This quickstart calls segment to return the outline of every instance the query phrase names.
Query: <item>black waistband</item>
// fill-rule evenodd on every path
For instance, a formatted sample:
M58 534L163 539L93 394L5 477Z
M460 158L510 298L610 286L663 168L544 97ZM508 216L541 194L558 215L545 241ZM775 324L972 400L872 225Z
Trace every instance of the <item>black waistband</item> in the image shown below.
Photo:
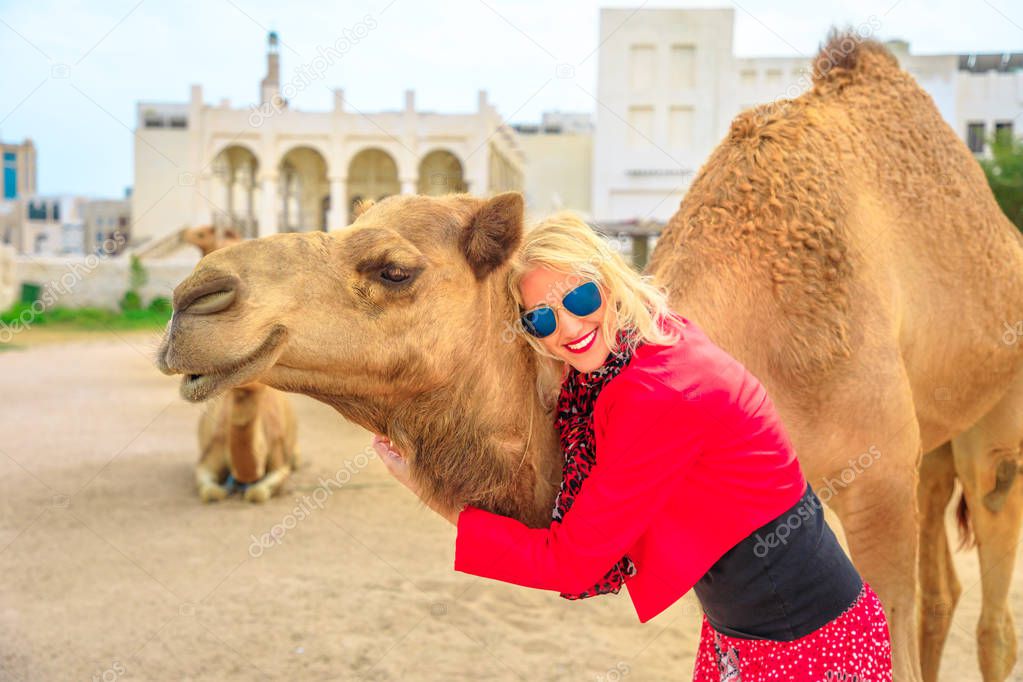
M861 578L825 521L821 502L808 484L802 498L787 511L756 530L721 557L695 585L694 590L711 625L722 634L744 638L790 641L809 634L837 617L855 601L862 587Z

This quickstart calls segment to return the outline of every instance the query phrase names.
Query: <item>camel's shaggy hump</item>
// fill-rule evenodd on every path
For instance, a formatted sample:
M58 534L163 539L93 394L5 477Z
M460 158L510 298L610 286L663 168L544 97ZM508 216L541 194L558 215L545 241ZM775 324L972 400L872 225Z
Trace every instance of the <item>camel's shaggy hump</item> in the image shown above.
M859 345L856 306L864 306L869 294L865 289L867 255L880 240L906 239L917 250L930 248L937 234L970 238L962 251L982 249L984 240L1015 238L998 225L985 225L986 235L977 235L978 226L996 215L977 192L985 186L982 173L926 94L883 46L850 33L833 33L814 61L814 86L796 99L775 101L743 112L735 118L727 136L706 162L662 236L665 247L656 249L649 271L672 289L672 302L700 319L715 320L722 314L715 310L732 304L714 291L758 292L756 300L745 301L765 310L735 334L763 334L763 363L772 374L796 384L825 381ZM963 197L975 196L977 221L963 221ZM770 332L755 327L765 316L771 319ZM890 229L896 221L906 224L895 233Z
M826 42L813 61L813 79L815 87L820 88L826 83L854 77L858 74L870 79L875 79L881 74L898 72L898 61L883 46L873 40L865 40L851 31L839 32L833 29L830 33Z

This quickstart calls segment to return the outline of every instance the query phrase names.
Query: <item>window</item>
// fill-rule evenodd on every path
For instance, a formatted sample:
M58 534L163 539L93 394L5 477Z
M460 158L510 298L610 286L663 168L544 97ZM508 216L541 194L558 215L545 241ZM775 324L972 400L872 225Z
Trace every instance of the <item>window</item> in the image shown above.
M182 116L173 116L170 118L169 125L172 128L187 128L187 119Z
M628 121L630 128L630 146L634 148L644 148L650 144L653 137L653 118L654 110L652 106L635 106L628 109Z
M676 89L685 89L692 88L695 83L695 48L691 45L672 45L671 52L670 75L672 87Z
M162 117L156 114L147 113L144 118L144 128L160 128L165 127L165 123Z
M996 139L1006 139L1006 141L1011 141L1013 136L1013 121L1002 121L995 123L995 135Z
M747 86L755 85L757 80L757 73L755 69L746 69L741 71L740 78L742 85Z
M53 206L53 210L52 212L53 218L52 218L54 222L59 222L61 218L60 213L60 206L59 202L54 202Z
M47 221L47 207L45 201L41 201L33 200L28 203L28 221Z
M984 151L984 146L985 124L982 122L970 122L967 127L967 143L971 152L980 153Z
M768 85L780 86L782 81L782 71L779 69L768 69L765 74L765 79Z
M653 87L655 71L655 49L653 45L633 45L630 50L630 85L633 90L646 90Z
M3 152L3 180L4 184L3 195L4 199L17 199L17 157L15 153L11 152Z
M677 107L671 107L669 114L669 141L671 149L690 149L693 141L693 111L692 107Z

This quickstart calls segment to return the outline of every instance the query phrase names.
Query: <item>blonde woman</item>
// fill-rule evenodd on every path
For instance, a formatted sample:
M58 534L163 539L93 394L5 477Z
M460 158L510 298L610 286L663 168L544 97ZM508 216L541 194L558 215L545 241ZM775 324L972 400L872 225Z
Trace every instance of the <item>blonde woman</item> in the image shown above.
M704 611L693 680L891 680L889 627L877 595L860 577L824 520L820 501L806 482L790 441L762 384L735 359L713 343L696 324L669 309L664 293L638 274L580 219L564 213L544 221L527 234L510 268L509 288L522 313L516 324L535 351L564 365L556 422L565 456L562 483L549 529L530 529L518 521L471 506L441 514L457 527L455 570L534 588L557 591L570 600L628 589L641 623L653 618L693 588ZM393 475L416 492L403 457L385 437L377 436L374 444Z

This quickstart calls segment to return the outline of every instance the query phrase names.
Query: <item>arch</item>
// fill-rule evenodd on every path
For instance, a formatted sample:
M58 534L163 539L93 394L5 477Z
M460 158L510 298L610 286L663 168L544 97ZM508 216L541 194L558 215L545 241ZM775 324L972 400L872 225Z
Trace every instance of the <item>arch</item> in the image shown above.
M451 193L465 192L467 188L464 177L464 166L458 157L452 152L446 149L436 149L426 154L419 163L417 193L425 195L436 196Z
M399 194L401 189L398 173L398 166L393 156L383 149L372 147L360 151L353 156L349 163L347 177L347 195L350 199L349 212L349 223L354 220L353 207L363 199L378 200L390 195Z
M325 232L327 225L325 206L329 205L329 183L327 177L327 163L325 155L315 147L302 144L291 148L282 156L278 165L279 231L286 232L320 230Z
M246 143L233 140L229 140L221 143L214 147L214 152L207 157L214 159L226 151L236 148L246 153L256 160L257 164L261 163L260 156L253 147Z
M258 236L256 213L260 159L252 149L242 144L228 143L219 150L212 160L213 182L211 201L214 207L213 220L215 225L237 230L239 234L246 238Z
M319 143L311 141L297 142L286 148L285 152L280 157L282 161L290 154L299 150L304 149L314 152L320 156L325 166L325 172L329 175L329 164L328 160L330 156L326 150Z

